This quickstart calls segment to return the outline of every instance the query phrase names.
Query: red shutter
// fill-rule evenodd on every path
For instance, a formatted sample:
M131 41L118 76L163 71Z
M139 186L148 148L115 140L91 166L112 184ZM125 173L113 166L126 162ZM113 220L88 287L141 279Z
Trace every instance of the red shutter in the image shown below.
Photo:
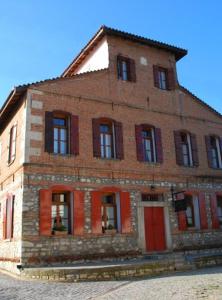
M93 156L96 157L101 157L100 139L100 123L99 119L92 119L92 123L93 137Z
M153 70L154 82L154 86L158 88L159 88L159 81L158 68L159 70L158 66L154 65L153 66Z
M213 164L212 161L212 156L211 145L210 136L205 136L206 149L207 151L208 165L211 169Z
M194 134L190 134L191 144L192 153L193 165L197 167L198 166L199 166L198 150L197 145L196 135Z
M74 218L73 225L73 234L76 235L83 235L84 231L84 224L85 220L84 215L84 192L80 191L75 191L73 194L74 198L73 213Z
M179 230L183 231L187 230L187 225L186 212L184 211L179 211L178 214L178 226Z
M135 82L136 82L136 72L135 61L133 59L129 59L129 69L130 77L130 81Z
M220 136L219 140L220 146L220 150L221 156L222 158L222 138Z
M208 227L207 215L206 211L206 207L205 194L203 193L199 193L199 203L200 217L200 221L201 229L207 229Z
M144 152L142 140L142 126L140 125L135 125L135 132L136 144L137 156L137 160L140 161L144 161Z
M167 86L169 90L174 90L175 88L176 81L174 69L173 68L169 68L167 71Z
M96 191L92 191L94 192L91 192L91 214L92 232L94 234L98 234L102 233L102 225L101 208L101 192Z
M155 131L155 136L156 150L157 162L162 163L163 163L163 150L162 145L161 130L160 128L156 128L154 129Z
M48 190L40 190L39 197L40 195L40 211L39 220L40 224L39 225L40 231L40 235L49 236L50 236L52 231L51 218L51 213L52 199L52 195L50 191Z
M6 234L6 230L7 216L6 218L7 214L7 203L8 199L7 198L4 202L3 209L3 239L6 239L7 235Z
M46 111L45 114L45 152L52 153L53 153L53 113L51 112Z
M115 124L115 138L116 154L116 158L119 159L124 159L123 141L123 132L122 123L118 122L113 123Z
M183 161L182 148L181 135L180 131L174 131L174 139L175 143L176 159L176 163L179 165L183 165Z
M79 153L79 120L78 116L72 115L71 114L70 127L70 154L78 155Z
M129 233L132 231L131 220L131 209L130 196L129 192L120 192L120 207L121 213L120 211L121 217L121 232L124 233Z
M217 197L215 193L213 194L211 194L210 201L211 212L212 224L212 228L214 229L218 229L220 226L217 213Z

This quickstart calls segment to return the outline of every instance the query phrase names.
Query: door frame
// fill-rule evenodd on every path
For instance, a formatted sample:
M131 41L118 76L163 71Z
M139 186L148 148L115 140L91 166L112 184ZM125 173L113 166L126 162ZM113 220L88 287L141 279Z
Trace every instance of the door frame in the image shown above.
M169 213L168 202L166 201L152 201L148 202L142 201L142 193L138 202L138 208L137 212L138 216L138 244L141 249L143 253L147 253L146 246L145 226L144 215L144 207L163 207L164 213L165 237L166 245L166 250L164 251L168 251L172 250L172 239L170 227L170 218ZM163 194L164 200L165 200L166 195Z

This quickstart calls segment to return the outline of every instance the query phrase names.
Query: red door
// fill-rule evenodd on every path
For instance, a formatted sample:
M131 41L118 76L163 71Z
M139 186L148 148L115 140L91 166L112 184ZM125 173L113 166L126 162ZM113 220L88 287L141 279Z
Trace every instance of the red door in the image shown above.
M164 216L164 212L163 207L145 207L144 210L145 233L146 246L146 250L149 251L162 251L166 249L165 234Z

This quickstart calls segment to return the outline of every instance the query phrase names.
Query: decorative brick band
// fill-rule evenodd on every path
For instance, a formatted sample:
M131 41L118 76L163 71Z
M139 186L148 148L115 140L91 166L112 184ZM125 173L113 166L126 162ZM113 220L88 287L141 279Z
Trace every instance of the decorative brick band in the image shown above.
M0 257L0 261L5 262L7 262L20 263L21 259L19 258L10 258Z

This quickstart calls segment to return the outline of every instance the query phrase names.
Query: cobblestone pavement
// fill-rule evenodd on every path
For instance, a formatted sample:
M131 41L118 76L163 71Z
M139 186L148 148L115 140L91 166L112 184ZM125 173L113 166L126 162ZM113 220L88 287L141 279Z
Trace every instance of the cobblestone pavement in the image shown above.
M121 281L95 282L75 283L64 283L32 281L26 281L15 279L0 273L0 300L12 300L16 299L29 300L75 300L79 299L106 300L116 299L120 300L125 299L141 300L145 299L160 300L210 299L215 300L222 299L222 267L215 267L191 272L181 273L149 279Z

